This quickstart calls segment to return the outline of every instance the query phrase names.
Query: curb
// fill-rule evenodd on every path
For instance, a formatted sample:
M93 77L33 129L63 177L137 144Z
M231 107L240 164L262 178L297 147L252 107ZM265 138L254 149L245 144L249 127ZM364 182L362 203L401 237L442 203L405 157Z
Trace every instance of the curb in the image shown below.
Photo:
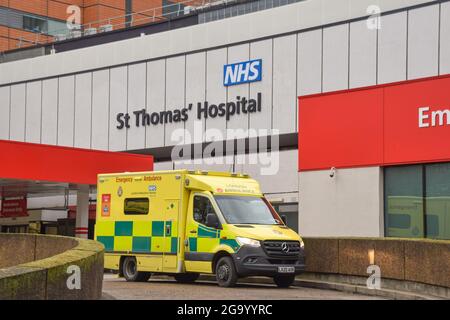
M355 293L370 296L374 296L381 297L394 300L431 300L442 299L442 298L409 292L405 292L401 291L386 289L370 289L366 287L357 285L342 283L328 282L322 281L300 280L297 279L295 282L295 286L302 287L340 291L350 293Z
M102 294L102 296L100 300L117 300L117 298L113 296L112 295L107 293L103 291Z
M302 287L326 290L332 290L350 293L362 294L362 295L382 297L387 299L398 300L443 300L443 298L435 296L419 294L418 293L401 291L388 289L370 289L364 286L352 284L323 281L311 280L306 280L297 278L294 283L294 287ZM263 277L253 277L249 278L242 278L237 283L262 284L269 284L274 285L272 279ZM216 281L215 277L210 275L202 275L198 280Z

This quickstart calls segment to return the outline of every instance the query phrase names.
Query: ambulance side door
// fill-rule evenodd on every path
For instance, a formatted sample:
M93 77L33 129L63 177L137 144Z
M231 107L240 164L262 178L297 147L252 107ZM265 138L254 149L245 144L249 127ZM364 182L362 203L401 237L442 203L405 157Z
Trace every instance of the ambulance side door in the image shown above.
M220 230L206 226L205 223L207 214L217 214L217 209L214 205L210 194L205 192L195 192L190 195L186 224L185 258L186 271L205 273L212 273L212 261L214 254L214 248L218 246L220 242Z
M164 272L176 272L178 264L178 254L179 250L180 240L178 229L179 211L179 199L166 199L164 202L164 233L163 268Z

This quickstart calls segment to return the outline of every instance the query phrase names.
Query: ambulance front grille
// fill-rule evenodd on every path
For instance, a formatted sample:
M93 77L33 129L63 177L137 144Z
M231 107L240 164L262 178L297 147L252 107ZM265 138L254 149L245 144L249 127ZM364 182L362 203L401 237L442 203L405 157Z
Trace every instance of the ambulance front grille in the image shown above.
M300 254L300 243L297 241L286 241L272 240L268 240L263 242L263 247L266 253L270 257L298 257Z

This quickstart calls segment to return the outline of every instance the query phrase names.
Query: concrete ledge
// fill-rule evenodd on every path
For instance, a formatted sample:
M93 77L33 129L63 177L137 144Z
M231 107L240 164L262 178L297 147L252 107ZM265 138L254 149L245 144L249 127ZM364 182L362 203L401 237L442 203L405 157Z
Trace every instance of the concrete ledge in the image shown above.
M354 276L334 274L329 274L311 273L307 272L297 277L296 285L302 286L336 290L384 297L391 299L395 299L408 300L412 299L416 300L431 299L450 299L450 289L443 287L429 285L415 282L381 278L381 289L369 289L366 284L367 277Z
M380 267L382 278L420 283L439 287L450 288L450 279L448 271L450 267L450 241L442 240L414 239L384 238L305 238L306 271L311 273L332 274L367 277L367 269L369 265L374 264Z
M55 236L33 235L18 235L0 234L0 261L6 261L2 265L10 265L19 261L18 265L0 269L0 300L23 299L45 300L50 299L100 299L102 294L104 248L102 244L94 241ZM70 290L67 285L67 281L73 273L67 272L70 265L79 267L81 278L81 289ZM23 255L21 249L26 248ZM5 245L12 246L5 249ZM18 243L19 248L14 246Z

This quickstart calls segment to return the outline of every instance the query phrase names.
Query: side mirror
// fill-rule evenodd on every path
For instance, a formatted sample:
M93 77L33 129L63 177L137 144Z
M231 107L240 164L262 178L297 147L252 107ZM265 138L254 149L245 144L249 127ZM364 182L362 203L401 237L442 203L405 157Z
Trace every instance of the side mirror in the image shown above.
M281 218L284 224L287 225L287 216L286 215L282 215Z
M206 226L213 228L219 229L220 227L220 223L216 214L207 214L206 219L206 223L205 221Z

